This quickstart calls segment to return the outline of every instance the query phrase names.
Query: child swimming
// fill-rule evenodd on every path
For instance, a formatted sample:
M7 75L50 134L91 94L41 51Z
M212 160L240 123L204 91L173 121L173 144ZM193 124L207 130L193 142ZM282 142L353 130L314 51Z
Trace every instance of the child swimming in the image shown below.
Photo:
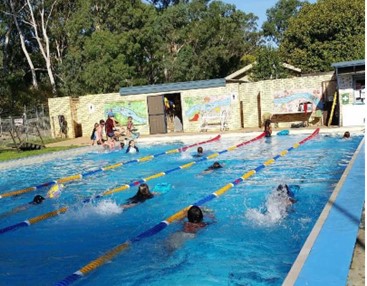
M125 208L129 208L141 203L145 202L145 201L154 197L154 193L150 192L149 187L147 184L143 183L139 186L137 193L132 197L128 199L127 200L125 204L121 205L121 207Z

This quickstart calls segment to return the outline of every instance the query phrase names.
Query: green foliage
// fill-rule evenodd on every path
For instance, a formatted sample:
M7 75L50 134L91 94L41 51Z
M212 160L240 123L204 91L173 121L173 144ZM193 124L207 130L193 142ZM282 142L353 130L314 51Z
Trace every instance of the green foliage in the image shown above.
M27 157L32 156L55 152L67 150L79 147L81 146L79 146L71 145L73 146L57 147L51 147L43 148L39 150L35 150L19 152L16 149L10 150L9 149L3 150L0 149L0 161L4 161L18 159Z
M261 48L257 51L256 62L254 63L254 67L252 71L251 78L253 81L266 80L271 79L286 78L290 75L288 71L282 65L278 50L275 48L270 46L266 46Z
M287 30L288 26L289 18L296 17L299 11L305 3L304 1L294 0L279 0L274 7L271 8L266 11L267 21L263 23L262 27L264 36L278 44L282 41L283 35L286 30Z
M300 68L305 72L319 72L332 70L331 64L336 62L360 59L364 59L365 47L365 5L364 1L356 0L321 0L314 4L305 5L296 18L291 19L283 40L280 45L280 49L282 56L288 63Z
M160 29L159 30L162 40L161 53L163 57L163 69L166 82L182 81L204 79L223 77L239 68L241 57L256 44L258 37L256 30L256 17L251 14L246 14L235 9L233 5L225 4L219 1L214 1L207 5L206 1L192 1L188 4L181 3L171 7L167 8L158 20Z
M255 15L242 12L220 1L198 0L153 0L149 1L111 0L47 0L31 2L38 18L43 8L48 19L47 34L50 41L50 52L52 71L55 75L58 95L76 96L85 94L117 92L120 87L137 85L219 78L224 77L245 65L256 61L253 79L279 78L288 76L280 63L284 61L302 69L306 72L330 70L332 62L364 58L364 2L359 0L320 0L315 4L306 4L300 0L280 0L275 6L267 11L268 20L263 27L265 36L280 44L281 59L277 50L270 47L261 47L261 36L257 29ZM38 90L32 88L32 79L29 64L21 48L20 36L11 13L10 0L0 2L0 109L19 113L25 105L37 105L46 101L53 94L45 62L30 26L23 21L19 21L25 40L27 50L34 65L39 86ZM21 2L13 0L19 19L29 19L26 8L22 9Z

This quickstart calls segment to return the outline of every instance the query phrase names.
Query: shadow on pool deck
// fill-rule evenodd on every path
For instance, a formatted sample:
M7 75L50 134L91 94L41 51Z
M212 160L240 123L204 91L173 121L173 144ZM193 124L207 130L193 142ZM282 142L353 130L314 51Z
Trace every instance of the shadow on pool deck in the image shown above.
M357 235L352 261L349 272L347 286L365 286L365 213L363 208L363 213L360 220L358 236ZM234 132L230 131L224 132L215 131L199 133L173 133L150 135L142 135L139 139L141 138L141 141L158 140L167 138L198 136L198 135L208 137L213 136L219 133L224 136L228 135L249 133L262 132L263 130L259 128L247 128ZM321 127L320 133L335 133L342 134L346 131L350 131L353 137L354 132L359 134L364 133L364 126L358 126L354 127ZM73 139L70 139L63 141L46 145L46 147L61 146L88 146L92 144L90 138L82 137ZM291 134L311 133L316 127L308 127L306 128L289 129ZM275 134L283 129L279 128L273 130L273 134Z

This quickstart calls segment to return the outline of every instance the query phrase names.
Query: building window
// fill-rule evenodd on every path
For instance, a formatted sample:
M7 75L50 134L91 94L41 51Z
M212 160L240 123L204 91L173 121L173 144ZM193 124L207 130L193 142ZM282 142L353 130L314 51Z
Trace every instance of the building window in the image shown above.
M354 103L357 104L364 104L365 102L365 78L363 77L358 77L354 78Z

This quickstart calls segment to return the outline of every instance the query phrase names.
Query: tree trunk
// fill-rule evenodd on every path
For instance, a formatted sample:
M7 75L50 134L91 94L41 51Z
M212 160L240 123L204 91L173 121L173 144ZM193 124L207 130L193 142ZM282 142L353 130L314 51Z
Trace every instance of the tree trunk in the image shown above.
M21 47L24 54L27 60L28 64L29 65L32 77L32 84L35 89L38 89L38 83L34 66L26 47L25 42L25 38L23 32L20 27L18 21L17 17L17 13L15 11L14 4L13 0L10 0L10 4L13 16L14 22L18 31L21 43Z
M54 75L52 69L51 58L50 51L49 38L47 34L47 29L48 19L46 20L44 16L45 9L44 5L40 12L41 19L40 20L40 24L42 32L42 39L39 35L38 30L38 25L33 12L33 8L29 0L27 0L29 11L31 18L30 24L34 31L34 34L36 39L42 55L45 61L48 75L52 89L52 92L55 97L57 93L55 80ZM49 16L51 15L53 6L56 2L55 0L51 8Z

